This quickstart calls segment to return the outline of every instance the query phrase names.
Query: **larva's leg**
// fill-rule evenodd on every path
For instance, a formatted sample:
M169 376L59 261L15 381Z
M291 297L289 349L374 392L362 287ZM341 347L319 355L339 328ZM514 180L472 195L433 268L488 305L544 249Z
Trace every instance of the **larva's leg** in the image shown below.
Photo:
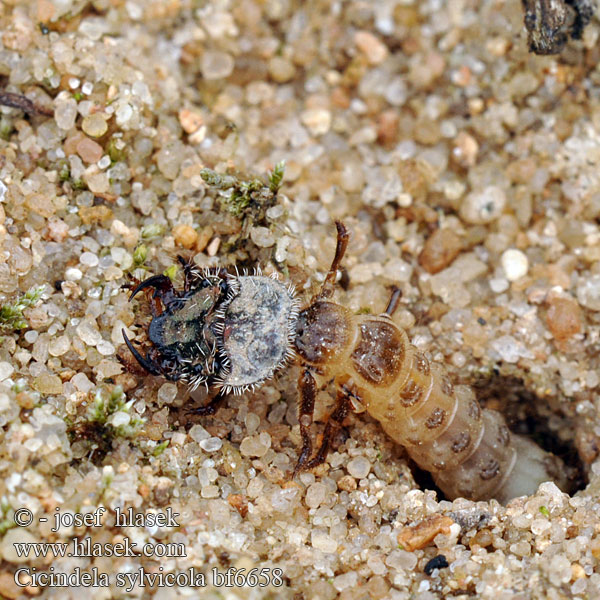
M311 304L320 299L328 298L332 296L338 269L347 248L349 237L349 233L345 227L340 221L336 221L337 235L337 241L335 255L320 291L312 300Z
M391 317L397 309L399 305L399 301L402 295L402 290L396 286L392 286L392 293L390 299L386 308L383 314L387 315L387 316Z
M309 429L313 419L314 409L316 394L316 383L313 376L308 369L303 369L298 381L300 393L299 424L303 443L301 452L293 474L293 478L300 471L306 468L306 464L312 452L312 442Z
M173 302L178 299L178 295L174 288L170 279L164 275L155 275L145 280L135 287L132 291L129 298L130 302L142 289L154 288L151 298L151 310L154 317L158 316L162 313L160 303L167 307Z
M206 405L195 408L189 411L190 414L197 414L203 416L209 415L213 415L219 407L227 394L217 393Z
M330 415L326 424L321 444L314 458L306 463L306 468L309 469L315 468L324 462L328 453L333 438L341 426L345 418L349 411L350 405L348 393L340 389L338 392L336 407Z

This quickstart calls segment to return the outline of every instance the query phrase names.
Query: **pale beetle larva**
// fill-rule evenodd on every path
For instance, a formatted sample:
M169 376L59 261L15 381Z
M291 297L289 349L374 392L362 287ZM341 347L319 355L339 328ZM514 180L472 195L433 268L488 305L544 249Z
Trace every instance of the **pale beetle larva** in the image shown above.
M410 343L406 333L390 319L400 299L396 289L383 315L356 315L343 306L330 301L338 268L345 252L349 237L346 228L338 221L336 254L322 287L307 307L300 311L292 289L276 279L259 275L229 275L224 271L202 272L185 264L185 287L178 293L166 276L153 276L134 289L131 298L143 287L155 288L154 297L164 303L164 313L153 307L154 317L148 331L153 347L144 359L125 336L126 343L139 362L152 373L196 385L217 386L221 390L210 403L196 412L210 415L227 392L240 393L267 380L292 357L301 364L299 422L303 445L295 471L313 468L325 461L332 438L350 410L369 412L395 442L400 443L419 466L428 471L448 498L463 496L475 500L494 498L504 503L517 496L533 494L542 481L553 480L562 488L567 487L563 462L524 437L511 433L499 412L481 408L470 386L453 385L442 366L431 362ZM337 402L325 426L322 442L313 458L310 432L317 390L333 380L338 390Z

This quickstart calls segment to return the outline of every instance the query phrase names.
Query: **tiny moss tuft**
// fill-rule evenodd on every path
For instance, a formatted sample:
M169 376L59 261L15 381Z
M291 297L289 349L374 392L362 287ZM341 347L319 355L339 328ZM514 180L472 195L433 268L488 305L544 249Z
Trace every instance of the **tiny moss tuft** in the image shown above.
M153 449L152 454L156 457L160 456L165 450L168 446L169 444L169 440L165 440L159 444Z
M23 314L23 310L32 306L42 299L45 289L45 285L31 287L28 291L15 302L11 304L6 304L0 307L0 326L5 330L20 330L28 328L28 324Z
M283 179L285 168L285 162L281 161L275 165L266 182L259 178L246 179L232 175L220 174L211 169L205 168L200 173L203 180L210 186L219 190L219 195L223 208L239 219L253 223L261 223L266 221L266 211L277 203L277 195Z
M141 231L141 238L146 241L160 236L164 233L164 226L160 224L151 224L143 227Z

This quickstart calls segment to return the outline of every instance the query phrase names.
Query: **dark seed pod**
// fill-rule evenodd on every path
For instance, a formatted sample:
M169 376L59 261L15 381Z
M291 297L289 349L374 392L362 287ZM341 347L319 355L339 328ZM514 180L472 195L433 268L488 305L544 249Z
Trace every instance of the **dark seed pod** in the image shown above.
M424 568L424 572L428 575L431 575L434 570L437 569L448 568L449 564L445 556L443 555L437 555L428 561Z

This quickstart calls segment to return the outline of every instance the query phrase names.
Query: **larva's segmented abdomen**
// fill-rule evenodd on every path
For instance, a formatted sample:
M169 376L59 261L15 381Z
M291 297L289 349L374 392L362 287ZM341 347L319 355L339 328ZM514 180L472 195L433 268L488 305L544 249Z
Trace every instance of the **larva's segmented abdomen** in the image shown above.
M348 333L349 347L331 371L339 384L352 393L371 415L380 421L385 431L397 442L405 446L410 456L421 467L431 472L436 482L449 498L461 496L477 500L491 498L506 501L516 496L534 493L541 482L561 477L560 461L524 438L511 434L502 416L496 411L481 409L471 389L465 385L454 386L441 365L433 364L409 342L407 335L385 316L353 316L348 325L354 334Z

